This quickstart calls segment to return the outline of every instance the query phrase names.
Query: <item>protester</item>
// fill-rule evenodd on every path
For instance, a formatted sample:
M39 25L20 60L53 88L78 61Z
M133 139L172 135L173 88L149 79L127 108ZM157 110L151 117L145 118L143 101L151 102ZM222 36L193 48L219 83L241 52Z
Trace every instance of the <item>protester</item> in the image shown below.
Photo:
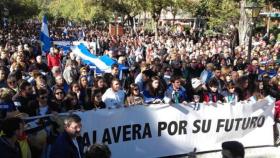
M165 93L165 103L177 103L175 104L182 103L186 103L187 101L187 93L184 87L181 86L181 77L179 76L172 76L170 80L171 81L171 85L168 88Z
M210 80L208 84L208 91L204 92L203 98L204 102L209 103L215 103L219 102L221 103L223 102L223 98L222 93L221 95L218 91L219 84L218 81L214 78Z
M222 145L222 154L223 158L244 158L245 156L245 150L243 146L240 142L234 141L229 141L227 142L223 142Z
M50 156L50 158L62 158L60 157L67 158L83 158L83 149L81 140L79 136L80 136L80 132L82 127L81 120L81 119L78 115L74 114L70 114L72 115L67 116L64 121L64 132L59 135L56 141L53 145L51 149Z
M233 82L229 82L226 86L226 90L223 95L224 95L224 99L226 103L237 103L238 101L238 96L235 90L235 84Z
M79 25L63 27L59 20L49 24L51 41L57 41L71 40L71 44L78 42L84 43L89 51L100 59L107 56L114 61L107 65L110 72L100 71L97 65L93 68L89 61L84 60L70 49L66 51L60 46L56 46L54 42L49 52L42 52L38 34L39 25L35 23L27 23L23 21L21 24L15 23L7 28L0 28L0 102L1 120L15 115L22 116L28 114L32 116L43 116L47 114L51 114L89 110L102 110L106 108L120 108L138 105L166 103L170 105L181 103L199 104L203 102L208 103L227 103L234 104L239 101L260 100L271 94L278 104L280 99L280 44L275 41L275 36L271 34L271 38L264 39L258 35L253 35L252 59L248 62L246 45L238 45L236 34L236 27L232 27L229 31L234 36L218 35L208 36L204 35L198 36L196 30L178 35L167 29L163 32L160 28L158 38L151 34L147 33L143 36L143 32L133 35L124 30L124 34L116 37L109 34L103 29L86 24L85 28ZM279 113L276 112L276 120L279 120ZM121 69L122 65L129 69ZM76 41L83 38L84 41ZM70 148L76 152L75 148Z
M61 87L55 86L53 89L53 97L50 102L51 102L49 107L51 107L49 108L53 110L51 111L55 111L59 113L62 112L62 108L65 106L64 103L65 93L63 89Z
M19 93L18 91L16 95L14 95L13 100L15 105L18 109L21 112L25 113L29 113L30 108L29 108L28 104L30 100L34 100L35 98L33 94L33 92L31 84L26 81L23 81L19 86Z
M131 85L130 83L130 88L128 97L126 99L126 104L124 105L128 106L141 105L145 104L144 101L144 97L140 92L140 90L137 84L133 83Z
M54 47L53 46L50 50L50 51L47 56L48 65L49 69L51 69L55 66L59 66L57 67L61 66L61 61L62 59L61 54L60 54L58 49Z
M107 89L105 93L104 93L102 97L102 101L105 103L107 108L119 108L124 106L125 97L125 93L122 89L121 91L120 82L117 78L113 78L111 82L111 88Z
M72 112L77 110L81 110L82 108L80 104L79 106L79 101L76 93L74 92L68 92L65 98L64 99L63 103L62 112L67 112L72 111Z
M104 79L102 76L96 76L94 80L93 89L91 90L96 90L97 89L101 90L102 94L104 94L107 89Z
M110 158L111 156L111 152L108 146L104 144L95 144L91 146L90 146L88 151L86 153L85 158Z
M30 151L22 151L18 140L24 136L23 132L24 128L24 121L19 118L9 118L5 120L4 121L1 125L1 129L3 132L5 134L0 137L0 147L1 157L10 158L21 158L22 156L28 154L25 152L29 152L30 154Z
M161 82L160 78L156 76L154 76L148 81L147 88L143 91L144 99L145 103L152 104L164 103L163 102L164 94L165 90L162 83Z

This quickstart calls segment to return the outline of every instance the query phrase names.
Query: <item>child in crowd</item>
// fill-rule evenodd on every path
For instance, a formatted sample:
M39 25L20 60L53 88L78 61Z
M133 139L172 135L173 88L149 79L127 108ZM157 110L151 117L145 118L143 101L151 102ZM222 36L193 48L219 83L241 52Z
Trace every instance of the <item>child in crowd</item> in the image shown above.
M208 103L212 103L223 102L223 100L224 100L222 95L218 92L218 87L219 85L216 79L211 79L208 84L208 91L206 92L204 92L203 99L204 102Z
M226 86L226 91L224 93L224 101L227 103L232 103L230 104L234 103L233 104L238 102L238 96L236 92L235 91L235 84L233 82L229 82Z

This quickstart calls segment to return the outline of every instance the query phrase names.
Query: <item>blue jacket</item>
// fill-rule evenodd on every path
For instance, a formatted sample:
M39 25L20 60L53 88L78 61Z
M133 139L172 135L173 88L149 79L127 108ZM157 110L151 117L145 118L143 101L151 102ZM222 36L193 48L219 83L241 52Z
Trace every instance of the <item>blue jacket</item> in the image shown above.
M83 158L83 150L82 143L81 139L77 139L78 144L81 157L79 157L77 148L76 147L72 141L71 137L64 131L64 132L59 135L57 139L53 145L51 149L50 156L50 158Z
M158 99L162 100L164 97L164 93L163 92L159 92L154 96L149 93L149 91L145 90L144 90L143 94L144 98L144 102L149 104L150 103L151 103L157 99Z
M187 96L185 88L184 88L181 86L179 90L177 92L174 90L172 85L170 85L165 93L165 97L169 98L171 101L171 103L176 103L178 100L178 103L182 103L183 101L187 101Z

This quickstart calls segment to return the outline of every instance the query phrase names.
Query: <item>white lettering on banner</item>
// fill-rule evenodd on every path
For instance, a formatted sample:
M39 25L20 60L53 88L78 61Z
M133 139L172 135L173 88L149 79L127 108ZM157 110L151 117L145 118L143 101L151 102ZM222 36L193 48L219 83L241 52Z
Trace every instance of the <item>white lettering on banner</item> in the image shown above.
M266 98L264 100L252 103L238 103L234 105L224 104L216 106L202 105L200 111L194 111L191 106L179 105L152 105L148 107L144 106L139 106L128 108L124 108L111 110L107 109L95 111L82 112L76 113L81 116L83 125L82 134L85 147L97 142L107 143L111 149L113 158L126 157L157 157L175 155L188 153L192 151L195 147L198 152L204 151L217 150L221 150L221 143L225 141L236 140L242 142L247 147L252 146L273 145L273 136L274 100ZM256 109L256 106L261 108Z

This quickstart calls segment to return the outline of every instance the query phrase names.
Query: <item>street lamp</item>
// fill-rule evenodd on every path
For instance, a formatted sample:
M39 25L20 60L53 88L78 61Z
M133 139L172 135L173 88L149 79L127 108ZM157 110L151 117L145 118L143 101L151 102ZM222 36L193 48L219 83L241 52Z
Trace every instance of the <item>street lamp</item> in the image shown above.
M255 24L254 22L255 20L258 16L262 8L262 7L257 4L259 3L253 2L252 2L248 4L243 8L245 8L245 12L247 16L247 17L251 18L252 22L251 24L250 22L250 30L249 37L248 54L247 59L249 63L251 62L251 58L252 44L252 32L254 28Z

